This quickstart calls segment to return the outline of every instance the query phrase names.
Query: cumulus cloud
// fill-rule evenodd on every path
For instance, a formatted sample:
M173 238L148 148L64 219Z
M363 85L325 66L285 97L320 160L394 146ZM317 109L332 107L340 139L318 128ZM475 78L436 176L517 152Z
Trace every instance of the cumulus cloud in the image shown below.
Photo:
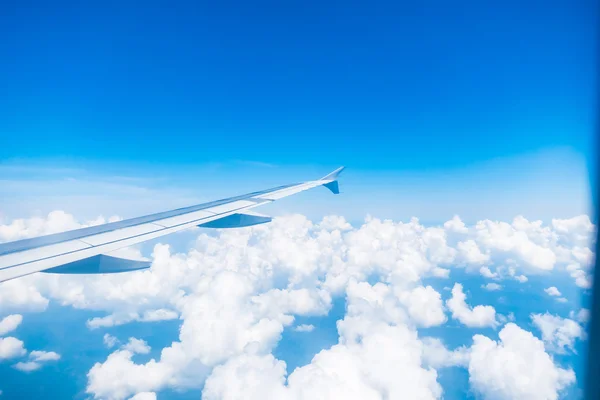
M103 336L103 342L106 347L110 349L111 348L115 347L119 342L119 340L115 337L107 333Z
M441 389L436 380L437 375L434 369L422 367L421 344L415 332L402 323L404 316L386 303L387 291L382 283L373 286L364 283L350 283L348 290L348 312L344 319L338 323L339 344L317 354L309 364L294 370L285 383L285 362L276 359L270 354L244 354L231 359L224 364L215 368L206 381L202 398L211 399L233 398L264 399L328 398L334 396L351 399L376 399L384 397L397 398L401 397L431 399L441 396Z
M147 310L141 316L138 312L120 313L116 313L103 317L96 317L87 321L87 326L91 329L95 329L103 327L109 327L121 325L134 321L143 322L154 322L177 319L179 316L177 312L165 309L158 309L154 310Z
M157 398L156 393L152 392L140 392L130 398L129 400L156 400Z
M303 324L296 326L294 329L294 331L299 332L312 332L315 328L315 326L311 324Z
M474 307L469 306L466 302L466 296L460 283L456 283L452 289L452 296L446 303L452 313L452 317L468 327L495 327L499 324L496 320L496 312L493 306L486 305L478 305Z
M528 281L528 278L524 275L516 275L515 274L514 279L521 283L524 283Z
M554 221L548 226L520 217L510 223L486 220L467 227L457 216L440 227L426 227L415 218L403 223L369 217L362 225L352 226L343 217L329 216L317 224L298 214L274 219L271 224L235 230L200 232L189 252L176 254L166 244L155 245L151 269L113 276L76 276L34 275L0 285L0 310L44 310L50 298L58 304L106 313L87 322L91 329L114 326L136 321L148 322L180 318L179 337L156 358L144 363L135 362L134 354L150 350L145 342L130 340L118 349L116 338L109 335L104 342L116 350L89 370L87 392L96 398L121 399L171 388L205 387L205 398L234 396L239 393L259 396L267 392L253 386L252 375L276 395L313 398L333 390L353 391L365 398L411 394L427 399L442 396L435 369L454 364L466 365L471 349L446 350L439 359L431 358L431 349L444 347L432 339L420 340L417 328L441 325L447 320L441 295L423 280L448 278L456 265L465 266L467 273L477 272L495 281L507 278L525 282L531 276L557 268L567 270L574 280L588 278L592 230L584 218ZM285 328L294 326L295 317L327 315L335 296L347 296L347 313L338 323L338 344L319 353L311 362L286 376L284 363L271 355ZM498 326L494 307L468 305L461 285L455 285L446 304L453 318L470 327ZM65 213L50 216L40 227L38 221L11 223L0 240L57 230L57 226L80 227ZM229 376L239 376L239 382L226 388L223 383ZM398 381L397 373L390 377L390 371L400 370L406 377ZM383 352L373 343L385 343L390 352ZM337 377L332 371L343 368L343 374ZM479 392L483 390L479 380L474 378ZM380 283L369 284L375 276ZM502 339L495 347L505 347ZM408 391L399 391L403 384Z
M151 349L144 340L139 339L131 337L127 343L121 347L125 350L135 354L145 354L149 353Z
M586 324L589 320L590 316L590 312L589 309L583 308L581 308L576 314L574 310L569 313L569 318L576 320L582 324Z
M32 361L27 361L29 362L19 362L14 365L14 368L23 372L32 372L37 370L41 368L43 364Z
M460 255L465 262L471 264L480 264L488 262L490 259L490 255L482 253L476 241L472 239L470 239L463 242L459 242L457 246Z
M473 390L485 398L494 400L507 399L557 399L561 390L575 382L575 376L573 370L560 368L544 350L544 344L529 332L522 329L513 323L509 323L499 332L499 341L495 341L481 335L475 335L471 347L469 365L469 381Z
M488 284L481 286L485 289L489 291L497 291L501 289L502 287L501 285L494 283L488 283Z
M574 351L574 343L576 339L584 339L585 333L581 325L570 319L547 313L543 314L531 314L532 323L542 332L542 339L547 349L559 353L564 353L568 350Z
M553 296L561 296L561 292L555 287L553 286L545 289L544 290L548 295Z
M425 364L434 368L438 368L454 366L458 366L467 367L469 362L470 354L470 349L464 346L458 348L452 351L448 350L441 340L437 338L427 337L422 339L423 345L423 359Z
M401 302L405 305L409 315L418 326L424 327L428 327L440 325L446 322L447 318L444 312L441 295L430 286L425 287L419 286L409 291L401 292L399 296Z
M48 352L44 351L32 351L29 355L29 361L24 361L16 363L13 367L23 372L32 372L42 368L43 364L47 362L60 360L61 356L57 353L52 351Z
M484 266L479 269L480 273L483 277L491 279L497 279L498 277L498 273L492 272L489 267L485 266Z
M3 336L10 332L14 330L21 324L23 317L19 314L14 314L6 317L0 320L0 336Z
M41 294L37 286L34 282L37 281L37 277L32 276L0 283L0 308L3 312L18 311L32 311L37 312L45 310L49 304L49 300Z
M22 356L26 354L26 350L22 341L16 338L12 337L6 337L4 338L0 338L0 361L4 360L18 357Z

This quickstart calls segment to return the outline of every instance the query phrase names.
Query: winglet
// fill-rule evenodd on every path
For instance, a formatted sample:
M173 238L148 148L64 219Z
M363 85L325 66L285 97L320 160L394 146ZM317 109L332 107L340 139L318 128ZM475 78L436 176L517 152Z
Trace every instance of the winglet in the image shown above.
M340 174L345 168L343 165L332 172L320 179L321 180L337 180L337 178Z
M321 181L325 181L327 182L322 185L329 189L332 193L337 194L339 194L339 187L337 178L344 169L346 167L342 166L320 179Z

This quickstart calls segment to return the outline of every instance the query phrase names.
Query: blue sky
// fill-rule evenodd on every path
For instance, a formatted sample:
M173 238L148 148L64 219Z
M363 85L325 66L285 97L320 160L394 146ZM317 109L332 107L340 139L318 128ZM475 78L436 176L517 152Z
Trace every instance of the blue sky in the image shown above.
M457 214L470 227L468 237L491 256L487 262L466 266L459 256L451 262L449 278L433 277L430 270L419 275L420 284L433 286L445 305L454 283L463 283L469 305L490 305L505 317L512 312L519 327L541 337L529 314L547 312L567 319L587 305L589 291L583 289L545 233L512 227L527 238L523 253L506 255L476 234L476 222L485 219L512 222L517 215L542 220L554 236L565 234L551 222L591 213L590 177L596 161L593 138L596 120L597 4L592 1L507 1L497 4L478 1L440 2L283 2L179 3L67 2L9 4L0 17L0 89L0 240L16 218L46 217L50 211L63 210L80 222L115 215L127 218L321 176L341 165L348 167L341 179L342 196L333 196L325 190L301 194L260 210L275 216L304 215L316 223L329 214L342 215L358 231L368 215L407 222L417 216L424 226L441 226ZM13 299L4 304L0 285L0 320L10 312L23 314L23 323L11 334L23 341L28 350L58 351L62 359L30 374L16 370L10 362L0 362L0 396L13 399L24 389L32 397L51 393L66 398L87 398L90 369L120 348L104 346L102 336L108 332L124 344L130 336L148 341L150 354L134 354L133 362L144 365L178 340L182 324L196 323L175 300L123 294L122 303L97 299L114 295L132 280L124 276L123 281L25 281L29 293L39 293L51 301L45 312L33 312ZM349 288L336 292L326 314L296 315L272 350L273 356L286 362L288 375L340 341L337 323L348 315ZM436 336L451 350L471 345L477 333L497 340L501 327L472 328L458 321L444 305L448 323L418 330L419 337ZM145 302L177 311L181 319L157 322L137 322L91 330L85 321L124 310L147 311ZM438 368L438 380L448 398L478 397L467 368ZM578 381L560 393L569 399L580 397L584 339L563 354L549 352L558 366L573 368ZM191 260L207 239L195 231L142 245L141 253L150 257L157 243L168 243ZM551 247L559 259L551 272L526 265L529 244ZM156 389L159 399L199 398L204 380L192 386L163 385ZM399 291L392 273L367 278L372 285L379 281ZM574 253L587 246L570 237L560 245ZM561 304L543 290L556 285L567 300ZM507 269L511 263L530 280L520 284ZM487 264L499 277L485 279L478 268ZM283 269L296 260L264 260ZM314 324L313 332L295 332L297 324ZM486 291L482 285L492 282L502 285L501 291ZM411 258L402 252L392 261L400 264ZM427 243L426 258L431 259L436 247ZM151 276L165 277L159 265ZM78 293L91 303L76 303ZM326 272L314 278L324 285ZM356 246L348 234L346 247Z
M595 93L595 3L590 1L527 2L508 1L497 7L474 1L454 3L430 2L414 5L393 2L374 5L357 2L321 4L300 2L212 5L193 2L166 7L159 2L146 2L143 6L108 2L98 6L78 2L31 6L13 4L2 17L2 35L9 38L0 44L6 60L0 68L3 91L1 102L3 143L1 158L57 158L184 165L241 160L287 165L310 164L345 164L356 169L421 170L467 166L477 162L532 152L548 147L566 146L589 157Z

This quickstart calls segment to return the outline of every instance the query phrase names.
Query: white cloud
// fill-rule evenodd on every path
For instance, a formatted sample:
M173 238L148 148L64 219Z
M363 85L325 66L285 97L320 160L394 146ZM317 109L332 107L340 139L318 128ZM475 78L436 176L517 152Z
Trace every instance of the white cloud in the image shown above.
M106 347L110 349L111 348L115 347L119 342L119 340L115 337L107 333L103 336L103 342Z
M479 269L480 273L483 277L491 279L497 279L498 277L498 273L492 272L489 267L485 266L484 266Z
M394 342L390 356L404 356L403 372L414 379L408 386L424 396L437 397L442 393L435 380L435 366L465 363L466 351L446 351L441 359L433 360L425 348L434 346L418 339L416 328L442 324L447 320L440 294L422 282L426 278L447 278L456 264L467 264L466 273L478 272L489 279L511 278L523 282L538 273L557 268L566 270L577 280L588 279L592 233L585 219L557 220L549 226L520 217L509 223L485 220L467 227L457 216L440 227L426 227L415 218L405 223L369 218L360 226L353 227L341 217L327 217L315 224L299 214L274 219L271 224L236 230L201 232L190 251L175 255L169 246L159 244L154 247L152 268L128 274L98 276L59 276L39 274L0 284L0 310L44 310L50 298L60 304L106 313L87 322L90 328L108 327L136 321L145 322L180 318L181 326L178 339L161 351L160 357L142 364L133 361L135 351L146 351L147 344L118 348L102 362L95 364L88 374L88 393L96 398L121 399L142 393L201 386L209 375L215 396L235 392L235 387L223 388L218 378L243 371L269 377L265 384L289 394L303 393L298 382L314 383L310 396L337 387L333 374L317 376L322 364L331 369L341 363L345 369L343 377L359 393L376 396L384 389L393 394L400 393L385 371L374 377L364 365L375 362L369 356L371 341ZM347 315L338 324L339 344L323 351L309 364L292 373L286 382L281 362L270 355L285 327L293 327L296 315L325 315L331 307L333 297L346 294L348 301ZM495 309L490 306L469 306L460 284L446 303L454 318L469 326L498 326ZM58 226L73 226L74 219L63 212L45 220L9 224L7 235L22 237L38 232L50 232ZM382 364L393 370L392 362L383 354ZM385 283L367 284L374 277ZM253 383L240 376L240 385Z
M130 398L129 400L156 400L157 398L156 393L152 392L140 392Z
M450 352L445 346L440 339L436 338L426 337L422 339L423 343L423 359L425 364L434 368L440 368L454 366L458 366L467 367L469 362L470 353L470 349L465 347L460 347Z
M500 340L496 342L482 335L474 335L471 349L469 365L469 381L473 390L484 398L493 400L510 399L557 399L561 390L575 382L574 372L570 369L566 370L555 365L551 357L545 352L543 343L529 332L523 330L513 323L508 323L499 333Z
M459 242L457 246L458 251L462 258L466 263L473 264L480 264L488 262L490 259L490 255L482 253L476 241L472 239L470 239L463 242Z
M528 281L528 278L524 275L515 275L514 278L516 280L520 282L520 283L524 283Z
M466 295L464 294L462 285L456 282L452 290L452 296L446 303L451 312L453 318L458 320L463 324L470 327L495 327L499 324L496 320L496 312L493 306L485 305L486 306L478 305L472 308L466 303Z
M139 339L131 337L128 342L124 345L122 347L123 349L135 354L145 354L149 353L151 349L144 340Z
M60 360L61 356L55 352L51 351L50 352L42 351L32 351L29 356L30 359L36 362L40 362L55 361Z
M16 338L12 337L6 337L4 338L0 338L0 361L2 360L9 359L22 356L26 354L26 350L22 341Z
M437 375L434 369L423 368L419 341L415 332L400 323L403 317L387 304L388 293L385 285L379 284L373 286L363 283L350 283L348 290L348 312L345 318L338 323L339 344L317 354L309 364L296 369L285 381L285 362L276 359L270 354L263 355L254 353L240 355L215 368L206 381L203 393L204 399L242 398L251 399L264 399L329 398L333 396L348 399L377 399L385 397L394 398L414 398L433 399L441 396L441 389L436 380Z
M552 286L543 290L549 295L552 296L561 296L561 293L556 287Z
M45 310L49 304L49 300L41 294L36 286L33 282L37 280L35 276L28 276L23 278L0 283L0 308L3 312L18 311L32 311L37 312Z
M6 335L7 333L11 332L17 328L21 324L23 317L19 314L12 314L0 320L0 336Z
M589 320L590 316L590 312L589 309L583 308L581 308L576 314L574 310L569 313L569 318L574 319L583 324L587 324Z
M37 370L41 368L42 364L37 362L31 361L27 362L19 362L14 365L14 368L23 372L32 372Z
M88 384L87 391L93 394L95 398L110 399L124 399L136 393L153 391L160 387L172 373L169 369L167 365L158 363L153 359L146 364L140 365L133 363L131 359L133 353L128 350L120 350L110 354L105 363L96 363L88 373Z
M299 332L312 332L315 328L315 326L311 324L303 324L296 326L294 329L294 331Z
M468 229L460 218L459 216L455 215L452 219L444 223L444 228L449 231L459 233L465 234L468 233Z
M158 309L154 310L147 310L141 316L137 312L121 313L112 314L104 317L96 317L87 321L87 326L91 329L95 329L103 327L109 327L122 325L133 321L146 322L154 322L177 319L179 316L177 312L166 309Z
M481 287L489 291L497 291L501 289L502 287L501 285L494 283L489 283Z
M400 301L405 305L408 312L413 321L419 326L424 327L428 327L440 325L446 322L447 318L444 312L441 295L430 286L425 287L419 286L409 291L403 292L399 294Z
M567 265L566 269L570 274L570 275L574 280L576 285L581 288L588 289L592 287L592 279L588 272L585 271L579 263L574 263Z
M42 351L32 351L29 355L29 361L18 362L13 367L23 372L32 372L38 370L42 368L43 364L51 361L55 361L60 360L61 356L55 352L51 351L50 352Z
M565 353L567 349L574 351L574 343L576 339L584 339L585 333L581 325L570 319L560 317L556 315L546 314L531 314L532 323L542 332L542 339L547 349L559 353Z

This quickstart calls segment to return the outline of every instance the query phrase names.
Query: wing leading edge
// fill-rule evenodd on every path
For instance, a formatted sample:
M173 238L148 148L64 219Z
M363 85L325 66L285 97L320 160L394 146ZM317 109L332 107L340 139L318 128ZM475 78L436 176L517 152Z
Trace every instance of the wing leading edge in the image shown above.
M323 185L335 194L339 194L338 177L345 167L341 167L320 179L297 184L286 185L202 204L111 223L18 241L0 244L0 282L39 272L69 274L88 273L110 273L130 271L150 267L149 260L131 260L111 256L106 254L118 249L196 226L211 228L234 228L269 222L272 218L249 211L251 209L300 192Z

